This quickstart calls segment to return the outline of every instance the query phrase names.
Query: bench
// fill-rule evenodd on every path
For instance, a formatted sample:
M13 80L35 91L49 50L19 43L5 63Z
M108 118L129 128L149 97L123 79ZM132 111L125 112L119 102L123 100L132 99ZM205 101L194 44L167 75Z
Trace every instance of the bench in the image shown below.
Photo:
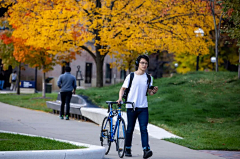
M86 101L80 96L78 95L72 95L72 97L70 103L70 117L77 119L81 119L87 121L87 118L82 116L81 109L81 107L86 107L87 105ZM59 93L56 101L46 101L47 107L52 109L53 110L53 114L58 114L60 113L61 105L61 98L60 93ZM66 111L66 105L65 107L65 113Z

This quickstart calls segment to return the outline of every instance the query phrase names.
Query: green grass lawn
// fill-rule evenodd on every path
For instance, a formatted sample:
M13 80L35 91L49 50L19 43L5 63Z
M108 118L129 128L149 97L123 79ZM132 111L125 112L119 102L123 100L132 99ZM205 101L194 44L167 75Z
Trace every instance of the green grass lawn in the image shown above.
M46 112L52 112L52 109L49 109L46 104L46 101L56 101L58 93L46 93L46 97L45 99L41 98L42 96L42 94L41 93L31 94L19 94L21 95L14 94L10 93L12 94L0 94L0 102L6 103L12 105L18 106L31 109L38 110Z
M61 142L54 140L38 137L34 137L16 134L2 133L0 133L0 151L14 151L33 150L52 150L71 149L80 149L85 148L87 147L73 145L68 143Z
M205 149L220 150L240 150L240 80L237 80L237 73L229 72L199 72L201 71L180 75L175 75L172 77L157 79L154 80L154 85L158 85L159 89L158 93L153 96L148 96L149 106L149 122L156 125L184 138L185 139L165 139L167 140L193 149L197 149L201 150ZM18 106L50 112L46 105L46 100L56 100L57 96L57 93L50 94L46 95L52 99L36 99L36 97L41 97L41 94L27 95L0 95L0 101L6 103ZM116 101L118 98L118 93L122 83L114 85L100 88L92 88L84 90L77 90L77 94L81 94L87 96L96 104L102 107L107 108L105 101Z

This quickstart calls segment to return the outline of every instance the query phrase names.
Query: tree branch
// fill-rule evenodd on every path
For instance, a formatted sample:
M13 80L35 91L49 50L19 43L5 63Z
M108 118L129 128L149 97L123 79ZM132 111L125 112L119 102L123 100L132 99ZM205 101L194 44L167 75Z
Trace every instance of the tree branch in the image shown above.
M84 49L86 51L92 56L95 61L96 61L96 55L90 50L85 46L80 46L80 48Z

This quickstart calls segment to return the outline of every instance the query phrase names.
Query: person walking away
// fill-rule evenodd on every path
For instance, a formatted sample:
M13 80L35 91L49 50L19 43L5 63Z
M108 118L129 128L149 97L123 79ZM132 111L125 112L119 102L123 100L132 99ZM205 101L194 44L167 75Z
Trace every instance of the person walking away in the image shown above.
M149 64L149 59L147 55L141 55L136 59L135 63L137 67L137 71L134 72L134 74L131 85L130 90L127 97L127 101L130 102L134 102L135 111L130 104L126 104L127 112L127 120L128 122L127 127L125 144L126 148L125 152L125 156L130 157L132 157L131 150L133 133L136 121L138 119L141 135L141 140L143 151L143 158L147 158L151 157L153 153L150 149L148 136L148 132L147 128L149 117L148 109L147 94L152 95L153 95L158 91L158 87L156 86L152 86L152 82L148 83L147 81L151 80L152 81L150 76L146 73L146 69L148 68ZM119 98L116 102L121 103L122 101L123 95L126 88L129 88L130 78L131 74L129 74L126 78L119 92Z
M69 120L70 103L72 96L72 94L75 94L76 88L76 80L75 76L74 76L70 73L71 71L71 67L67 66L65 68L65 73L59 76L59 78L57 82L58 87L60 88L61 102L60 119L64 119L64 107L66 103L66 110L65 119L68 120Z
M4 73L5 72L1 71L0 76L0 90L3 90L4 84L5 80L4 82Z
M15 91L16 91L18 76L17 78L17 74L15 70L10 76L9 80L9 84L10 82L11 84L10 90Z

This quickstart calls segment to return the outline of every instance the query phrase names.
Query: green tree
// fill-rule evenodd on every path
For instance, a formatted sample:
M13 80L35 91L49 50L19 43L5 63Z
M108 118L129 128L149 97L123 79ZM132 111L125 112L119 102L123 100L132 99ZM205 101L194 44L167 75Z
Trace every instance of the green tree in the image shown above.
M230 37L237 40L237 46L239 47L238 49L239 55L238 72L238 79L240 79L240 0L225 0L224 7L223 5L223 10L226 14L229 20L229 22L228 24L224 26L224 31L226 31Z
M210 11L213 18L213 21L215 33L215 52L216 60L215 65L216 63L215 69L217 73L219 69L218 65L219 67L219 57L218 59L219 51L219 45L220 35L221 25L222 19L224 15L224 12L222 10L222 3L223 3L222 1L214 0L207 0L208 2L208 3L207 7L209 11Z

